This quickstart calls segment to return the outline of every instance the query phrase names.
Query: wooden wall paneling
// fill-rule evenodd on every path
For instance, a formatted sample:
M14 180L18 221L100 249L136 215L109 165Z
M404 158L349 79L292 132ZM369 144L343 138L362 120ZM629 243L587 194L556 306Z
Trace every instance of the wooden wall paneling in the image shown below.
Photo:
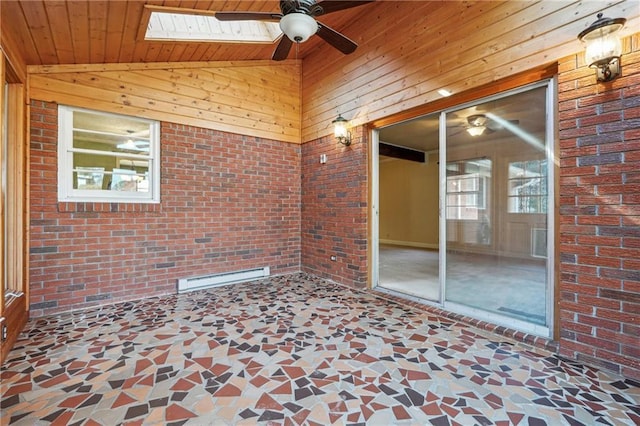
M9 110L12 114L11 121L7 126L7 138L9 142L8 150L7 177L6 186L7 190L8 208L7 214L8 220L8 233L9 249L8 253L9 275L9 287L16 292L25 292L24 257L25 233L25 215L24 217L26 192L25 185L25 171L26 167L25 156L26 152L25 143L25 113L24 92L25 88L24 84L11 83L8 88Z
M566 3L550 2L534 3L508 2L490 10L478 9L474 15L469 15L474 7L486 8L483 1L467 9L458 17L439 16L436 8L432 13L436 24L430 27L428 39L420 39L418 28L408 27L402 32L413 34L421 47L394 55L394 45L402 44L402 33L396 33L395 40L386 40L375 47L365 46L365 51L375 50L377 54L372 71L362 65L360 56L347 57L339 64L326 62L326 56L305 59L303 81L316 84L306 84L303 93L303 140L308 140L323 134L322 126L313 126L331 119L339 108L342 114L355 118L354 125L383 117L439 98L435 91L442 86L459 92L530 68L534 68L581 48L575 36L584 25L591 23L589 16L602 8L601 4L591 3L580 7L580 13L575 13L575 4L569 10ZM324 67L333 65L334 71L323 78L317 75L316 61L322 63ZM616 16L624 12L630 5L623 3L608 12ZM463 19L462 23L456 27L456 19ZM464 51L466 44L471 47Z
M389 96L400 93L402 100L406 100L412 94L403 92L403 88L410 87L416 95L421 95L418 89L413 82L423 82L435 79L439 81L445 78L448 70L440 65L449 55L456 55L455 46L450 46L449 40L455 40L471 32L470 27L474 30L494 21L503 19L505 15L515 14L525 3L511 2L509 9L505 12L495 8L487 11L487 5L483 3L468 7L461 3L457 9L442 8L429 12L435 24L418 23L416 27L408 27L401 33L396 33L395 42L387 39L379 41L379 49L389 50L387 54L380 55L380 59L368 68L369 73L363 73L360 66L352 70L360 74L357 79L369 98L375 100L390 101ZM425 25L429 27L428 34L438 34L438 38L430 36L426 41L414 36L415 44L400 55L393 55L394 50L403 49L407 33L413 34ZM342 90L342 98L334 99L333 103L343 105L355 88L352 81L344 81L346 88ZM458 70L461 77L466 79L475 74L461 68L461 64L449 68L454 72ZM486 43L493 32L484 32L474 35L473 40L479 39ZM456 28L452 24L460 16L464 16L465 27ZM374 110L370 100L366 103L369 111ZM371 87L372 74L375 78L375 88ZM384 76L380 78L379 69L384 69ZM305 101L309 99L308 93L304 92ZM470 60L474 60L480 55L476 54ZM391 61L387 60L383 58L395 58ZM309 78L305 75L305 82Z
M149 86L158 88L169 93L186 94L193 98L191 104L205 98L216 103L218 109L222 110L222 105L226 105L234 110L238 108L245 111L244 115L252 114L249 118L253 120L257 119L261 122L274 120L274 113L283 117L290 117L294 113L298 116L300 108L297 68L290 70L297 75L292 78L282 78L289 75L283 66L283 71L275 74L268 68L250 68L241 67L233 69L233 73L225 73L223 69L174 70L170 73L158 74L159 79ZM299 137L298 125L294 122L288 124L285 133L291 136ZM182 75L181 84L176 86L177 74ZM265 85L275 89L266 91Z
M435 49L442 48L443 34L452 31L449 24L454 21L463 13L467 21L475 18L486 12L485 8L494 3L488 3L482 8L471 8L461 2L453 2L450 6L443 2L432 3L420 2L412 8L411 13L407 13L406 6L401 3L380 3L385 9L379 12L375 10L363 17L359 29L364 44L353 55L340 57L325 57L311 56L305 61L304 78L315 81L329 77L339 82L340 86L348 84L353 88L353 76L358 75L361 79L360 85L366 84L371 73L386 75L395 73L408 63L407 57L423 55L423 51L431 53ZM434 62L425 60L422 65ZM429 37L425 37L425 32L429 32Z
M226 66L214 68L184 68L144 70L140 67L131 67L135 71L117 70L124 67L94 66L97 71L60 73L65 67L51 67L29 68L53 71L45 74L30 73L30 89L32 98L113 112L193 125L295 143L300 143L300 87L299 64L294 62L274 64L266 61L264 66Z
M175 43L172 51L170 57L166 60L170 62L173 61L188 61L197 47L195 43Z
M303 128L313 124L315 118L338 106L343 114L365 106L369 112L372 106L370 102L374 97L387 99L396 92L395 83L405 88L410 87L412 82L407 76L416 70L408 69L411 65L410 58L417 57L420 65L416 66L422 80L431 75L437 76L437 58L433 51L443 44L442 38L450 24L459 15L465 13L465 20L471 20L485 13L486 9L473 9L462 3L420 3L415 6L411 14L397 5L388 6L384 4L391 11L378 14L377 22L372 25L372 30L363 29L367 42L362 47L363 53L341 58L339 65L318 59L323 65L318 64L310 58L305 61L303 69L303 82L317 82L305 84L303 93L304 107ZM424 39L424 28L429 28L429 32L440 36ZM397 23L386 30L377 33L375 29L389 27L387 21ZM331 79L330 90L322 90L327 85L320 82ZM370 22L372 18L365 16L362 22ZM330 115L322 118L323 122L333 114L332 110ZM423 16L417 20L413 16ZM369 55L372 50L376 55ZM348 104L355 100L356 104Z
M290 61L283 61L278 63L267 60L262 61L212 61L190 62L164 62L142 63L114 64L90 64L68 65L30 65L28 68L30 74L49 74L79 72L121 71L158 70L192 69L201 68L236 68L247 67L251 68L259 66L275 67L280 66L289 65L296 62Z
M171 58L178 45L183 45L186 43L181 43L169 42L171 43L167 43L163 44L159 54L158 59L162 61L169 61Z
M89 8L87 3L83 2L79 2L68 8L69 19L72 37L72 44L75 57L75 63L89 63L90 59L90 45L89 22L87 18L89 13Z
M49 1L45 1L44 4L46 14L52 27L51 37L56 48L58 60L62 63L74 63L75 59L75 53L73 43L69 42L73 39L69 23L70 19L67 9L67 5L65 2Z
M136 44L136 38L138 31L142 14L144 8L144 4L140 2L126 2L126 13L123 20L123 31L120 45L113 46L113 49L118 51L118 60L113 62L122 62L127 63L134 62L134 52Z
M59 65L44 65L28 66L29 74L51 74L60 73L83 72L116 71L149 70L165 70L184 69L207 68L232 68L243 67L266 66L273 66L275 67L295 63L291 61L283 61L278 63L268 60L261 60L257 61L200 61L176 63L166 62L155 63L97 64Z
M449 97L442 97L432 102L426 104L422 104L398 113L375 120L370 123L372 128L379 128L391 125L439 111L499 93L520 87L552 77L559 71L556 63L526 71L508 77L495 82L491 82L453 95Z
M77 63L128 62L145 62L162 60L175 61L209 60L218 58L244 60L269 58L275 46L271 44L241 44L206 42L187 42L183 45L178 43L143 41L136 36L144 25L141 19L145 5L151 5L197 9L209 11L232 10L278 11L278 1L223 1L103 0L2 0L3 14L11 31L16 34L29 65ZM349 10L323 17L323 22L349 22L348 17L354 13ZM324 44L317 36L300 47L300 56Z
M402 2L391 2L387 3L374 3L366 9L366 13L354 26L353 30L359 32L359 38L362 42L357 50L349 56L330 55L326 56L312 55L305 59L304 78L314 81L330 77L343 84L347 83L355 72L365 75L376 70L385 72L388 64L412 51L420 44L421 37L420 33L428 26L434 33L439 31L436 26L430 25L431 21L443 26L443 22L450 21L454 15L460 14L465 9L460 2L454 2L451 9L446 8L444 2L438 2L434 4L427 2L418 2L413 6L412 14L407 14L406 10L402 9ZM324 50L330 51L328 47ZM393 25L388 24L393 21Z
M518 51L527 44L522 43L504 52L500 52L490 63L500 64L498 68L493 69L489 67L477 68L483 65L483 59L481 58L472 63L476 68L469 68L469 66L461 69L468 72L474 78L466 78L460 82L464 82L460 89L465 89L512 74L513 72L538 66L549 60L549 49L554 49L562 54L568 49L572 51L576 49L573 45L577 42L571 38L572 42L556 46L543 45L543 41L538 40L538 49L535 53L533 50L528 54ZM555 30L547 36L551 40L564 40L563 35L566 30L560 28ZM486 59L492 59L489 55ZM519 59L514 61L514 57Z
M6 228L4 236L5 240L5 253L3 261L6 269L5 275L7 282L8 289L11 291L23 289L17 288L16 283L20 275L20 268L17 264L21 256L21 242L17 241L23 237L19 231L19 225L18 220L19 212L22 208L21 201L17 193L19 189L18 172L17 168L20 168L19 159L17 155L20 142L15 139L16 135L15 120L19 120L19 113L20 109L14 111L15 103L15 92L10 85L4 94L8 100L9 121L4 126L4 130L7 143L5 164L6 170L6 178L4 184L5 200L3 223L6 223ZM18 108L22 107L18 104Z
M108 2L107 20L105 46L104 62L109 63L114 63L118 61L120 55L121 47L124 42L123 37L125 30L125 23L127 22L128 10L128 3L122 1Z
M163 6L163 0L150 0L143 3L139 4L140 8L135 13L135 20L132 21L132 25L135 25L135 30L133 34L133 39L135 42L133 52L132 62L154 62L147 58L151 57L156 48L155 45L158 42L151 42L137 39L137 35L141 24L144 11L144 5L152 5Z
M159 71L139 73L143 77L140 83L147 83L149 76L156 79L148 83L149 89L156 88L168 93L177 94L191 98L188 103L195 105L200 102L215 102L219 111L223 111L224 104L234 110L240 109L254 113L252 119L271 119L278 108L287 109L286 106L295 106L295 112L299 111L299 101L296 90L288 85L280 84L276 86L282 89L282 92L267 92L259 87L242 80L238 80L213 70L203 69L186 71L182 70L175 70L170 73ZM298 134L297 129L293 134ZM179 80L180 84L176 85Z
M188 98L175 98L169 99L164 92L154 89L142 88L128 80L124 82L102 76L56 74L55 82L50 79L44 84L58 94L57 102L64 103L68 100L72 101L79 98L76 94L79 90L85 93L84 100L80 106L87 108L92 108L96 98L102 100L102 105L121 105L124 113L132 106L143 111L142 116L162 117L162 121L174 121L180 123L188 123L198 119L211 123L217 123L219 128L224 127L226 131L234 131L242 134L242 129L255 127L256 123L260 123L267 133L262 132L264 137L272 132L277 132L276 127L266 123L266 117L260 116L253 111L247 119L240 108L234 106L217 104L213 107L210 102L204 101L191 107ZM38 93L39 83L37 78L32 78L32 96L38 99L42 99ZM97 82L100 88L90 85ZM216 112L211 112L212 107Z
M215 57L215 50L219 47L209 44L210 45L203 43L199 43L193 51L192 56L187 60L194 61L198 61L207 60L208 58Z
M277 81L278 76L269 75L265 77L265 83L277 89L268 92L255 83L250 83L250 78L260 76L259 70L254 70L253 77L250 70L246 80L242 78L241 70L235 70L232 76L213 69L202 69L197 71L174 70L171 74L168 84L172 84L173 88L166 87L171 92L189 89L188 87L175 89L176 74L183 76L182 80L185 85L198 88L206 96L214 95L217 103L226 104L273 115L275 109L281 107L287 109L294 107L297 112L299 108L298 88L296 84L300 80L295 76L291 80Z
M56 54L56 50L50 28L50 24L42 1L27 1L25 2L20 2L25 18L35 42L35 47L41 62L50 63L55 63L59 60Z
M34 41L28 34L15 29L21 26L26 26L26 22L23 15L19 4L14 2L6 2L0 1L0 31L2 48L13 70L26 78L26 64L30 59L34 63L39 63L39 58L29 56L29 52L35 52Z

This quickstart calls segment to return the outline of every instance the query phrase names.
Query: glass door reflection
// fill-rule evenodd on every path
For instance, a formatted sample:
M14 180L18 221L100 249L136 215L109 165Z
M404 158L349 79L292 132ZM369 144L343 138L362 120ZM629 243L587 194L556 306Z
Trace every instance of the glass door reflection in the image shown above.
M446 153L444 206L446 243L445 301L538 325L547 326L548 267L547 262L547 216L549 200L548 167L546 140L546 85L451 112L446 114Z

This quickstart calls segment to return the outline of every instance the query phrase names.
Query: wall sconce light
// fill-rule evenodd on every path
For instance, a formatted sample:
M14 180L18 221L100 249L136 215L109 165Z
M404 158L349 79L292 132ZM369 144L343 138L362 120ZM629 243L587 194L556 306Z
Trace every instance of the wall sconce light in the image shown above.
M579 40L585 44L585 62L592 68L596 69L597 81L607 82L611 81L620 75L621 71L620 59L622 47L618 32L624 25L627 19L621 18L615 18L615 19L603 17L603 13L599 13L596 21L578 35Z
M334 135L337 140L341 144L348 147L351 143L351 134L347 128L348 121L340 115L336 119L331 122L334 126Z

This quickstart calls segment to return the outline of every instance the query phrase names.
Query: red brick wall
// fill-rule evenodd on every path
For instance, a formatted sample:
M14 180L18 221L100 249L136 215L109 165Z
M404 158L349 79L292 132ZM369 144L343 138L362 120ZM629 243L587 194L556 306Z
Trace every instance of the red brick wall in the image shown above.
M57 203L57 104L31 101L31 132L30 291L31 317L91 306L176 292L177 279L184 277L256 267L270 266L272 275L300 271L300 146L292 144L168 123L161 124L161 203L157 205L102 203Z
M368 145L363 128L353 129L354 137L352 144L348 147L341 146L332 136L302 144L302 269L307 272L342 283L361 288L367 287L367 263L368 235L367 228L368 194L367 167ZM327 154L327 164L320 164L321 154ZM336 260L332 261L330 256L335 256Z
M560 170L560 321L560 349L562 354L590 364L594 364L640 380L640 62L639 35L635 35L626 46L633 46L622 58L623 76L609 83L596 83L594 71L584 66L582 54L560 61L559 86Z

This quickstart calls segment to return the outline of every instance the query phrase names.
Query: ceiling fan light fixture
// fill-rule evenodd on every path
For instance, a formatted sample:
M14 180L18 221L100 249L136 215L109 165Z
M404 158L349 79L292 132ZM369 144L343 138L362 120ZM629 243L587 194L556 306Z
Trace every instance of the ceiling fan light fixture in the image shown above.
M466 129L468 133L472 136L479 136L483 134L486 129L486 127L484 126L476 126L472 127L469 127Z
M126 142L118 144L117 147L117 148L121 149L130 150L137 150L138 148L137 146L132 139L128 139Z
M486 129L486 125L487 119L484 114L475 114L467 117L467 121L470 126L465 130L472 136L479 136L483 134Z
M318 24L314 18L304 13L290 13L281 17L279 25L284 34L292 41L297 43L301 43L307 40L318 31Z

